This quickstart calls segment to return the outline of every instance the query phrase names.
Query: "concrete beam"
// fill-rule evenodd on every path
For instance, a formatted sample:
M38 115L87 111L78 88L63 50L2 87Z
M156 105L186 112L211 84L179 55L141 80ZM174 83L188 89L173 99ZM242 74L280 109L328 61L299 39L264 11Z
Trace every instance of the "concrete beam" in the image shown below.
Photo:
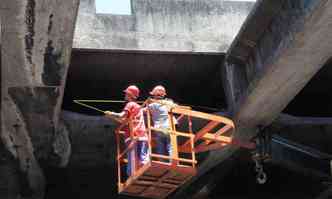
M68 164L68 168L97 168L106 165L110 167L111 172L116 172L115 165L116 167L116 155L115 130L118 125L119 124L105 117L101 116L92 116L66 111L61 112L61 118L68 132L71 143L71 153ZM113 179L116 185L115 179Z
M248 87L243 91L234 108L234 117L238 128L236 136L243 138L249 138L255 135L255 131L250 129L254 129L258 125L267 125L271 123L293 98L328 60L332 54L332 38L328 36L332 34L332 24L331 20L332 14L332 2L326 0L316 1L304 1L298 0L294 1L284 0L278 13L273 13L273 18L267 26L263 27L265 31L256 43L256 46L250 50L250 54L246 59L246 76L248 80ZM260 1L258 7L261 5L267 6L269 1ZM259 28L256 26L247 28L252 29ZM239 37L235 42L241 42Z
M224 80L227 100L233 115L236 126L235 138L247 140L257 134L257 125L269 125L295 96L325 63L332 55L332 20L332 2L327 0L311 0L307 1L299 0L284 0L276 2L267 0L259 0L256 4L252 12L248 17L228 52L224 72ZM227 149L223 151L211 153L210 158L202 164L198 173L197 180L207 172L208 168L212 168L216 165L224 161L236 149Z
M315 117L317 118L307 117L297 117L285 114L280 114L278 118L274 121L271 127L271 133L279 135L284 138L302 145L313 148L324 153L332 154L332 147L330 143L332 142L332 137L331 133L332 127L332 117L326 118L321 118Z
M271 146L271 152L272 162L283 166L293 170L293 171L302 173L309 176L315 176L321 178L331 178L330 167L330 162L332 159L332 154L327 154L310 147L299 144L283 138L277 135L273 135L271 139L270 148Z

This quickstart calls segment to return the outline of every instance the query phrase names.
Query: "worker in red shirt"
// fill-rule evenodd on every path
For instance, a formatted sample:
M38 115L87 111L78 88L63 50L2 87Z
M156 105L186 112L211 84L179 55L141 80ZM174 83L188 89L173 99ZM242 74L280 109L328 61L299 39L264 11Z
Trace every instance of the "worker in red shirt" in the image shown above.
M139 90L137 86L133 85L124 90L125 95L125 99L127 102L122 112L119 113L108 111L105 112L106 116L122 118L120 119L125 120L130 118L132 123L132 127L134 138L137 139L137 143L133 149L136 150L136 156L137 154L139 164L141 165L145 164L150 161L148 150L148 138L144 121L143 110L140 105L135 102L139 95ZM129 151L127 155L128 160L127 169L127 176L131 176L133 169L132 163L136 161L133 161L133 151ZM128 147L131 140L129 128L124 129L125 133L125 142Z

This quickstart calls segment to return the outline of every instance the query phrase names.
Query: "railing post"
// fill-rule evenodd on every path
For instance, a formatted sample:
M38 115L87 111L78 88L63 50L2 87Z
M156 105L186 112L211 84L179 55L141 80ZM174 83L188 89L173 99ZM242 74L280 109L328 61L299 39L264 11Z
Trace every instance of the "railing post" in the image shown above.
M179 155L178 154L177 136L175 132L176 130L175 124L173 119L174 117L173 113L170 111L168 116L169 118L170 124L171 122L171 127L170 138L172 150L172 156L171 163L172 167L176 167L177 166L179 161L178 160Z
M120 143L119 130L117 130L115 131L116 137L117 153L117 165L118 181L118 189L119 189L118 191L120 192L122 188L121 172L121 164L120 153L121 155L120 147Z
M129 132L130 136L129 145L125 146L128 147L132 144L133 144L132 149L128 151L128 155L130 160L128 160L128 165L130 161L131 168L130 166L130 177L133 176L135 176L136 172L136 150L137 144L134 139L135 138L134 135L133 131L132 118L129 118L128 124L129 128Z
M330 162L330 174L332 177L332 159Z
M190 138L190 147L192 158L193 164L192 162L192 167L195 168L195 164L196 160L195 158L194 143L194 137L192 136ZM189 133L190 135L195 135L193 134L192 123L192 119L190 115L188 115L188 119Z
M147 113L147 123L148 139L148 148L149 160L152 161L152 155L151 157L152 151L152 142L151 127L151 117L150 112L147 108L146 111L147 109L146 115Z

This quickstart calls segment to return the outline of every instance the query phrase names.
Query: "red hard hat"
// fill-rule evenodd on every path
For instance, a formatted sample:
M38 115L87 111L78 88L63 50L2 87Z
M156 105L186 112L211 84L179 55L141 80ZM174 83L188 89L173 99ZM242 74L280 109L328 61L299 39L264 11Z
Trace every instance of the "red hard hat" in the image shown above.
M166 90L163 86L159 85L157 87L156 85L150 93L151 95L156 96L162 96L162 97L166 95Z
M138 87L134 85L132 85L128 87L124 90L124 92L129 94L136 98L139 96L139 92L140 92Z

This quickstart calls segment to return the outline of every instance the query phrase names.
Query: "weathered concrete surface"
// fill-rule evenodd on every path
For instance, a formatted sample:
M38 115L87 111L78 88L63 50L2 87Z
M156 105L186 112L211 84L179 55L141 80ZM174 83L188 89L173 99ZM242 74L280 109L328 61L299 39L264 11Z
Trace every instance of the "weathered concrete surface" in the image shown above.
M67 111L63 111L61 114L61 117L68 131L69 136L71 141L72 152L69 161L68 167L74 168L97 167L108 165L113 167L112 172L115 172L116 148L115 137L114 135L115 129L119 124L105 117L101 116L90 116L82 114L75 113Z
M0 42L1 40L1 31L2 33L1 28L1 20L0 23ZM1 46L1 42L0 44Z
M169 51L217 52L225 52L228 48L255 2L246 2L215 0L160 0L156 1L150 0L132 0L132 15L127 15L95 14L95 0L81 0L81 2L75 34L74 43L74 48L111 49L150 50Z
M59 167L66 167L68 164L71 156L72 150L70 138L69 131L63 120L60 119L58 127L55 131L55 135L54 136L52 145L53 151L52 155L50 159L50 164Z
M228 99L230 111L233 111L234 119L237 128L234 136L245 141L252 137L258 132L257 127L259 124L265 126L270 124L293 98L305 85L310 79L324 64L332 56L332 20L332 2L327 0L313 1L292 0L274 1L262 0L257 2L252 12L244 24L227 54L225 68L223 69L225 90ZM198 173L197 177L201 176L216 165L226 159L235 149L230 148L220 152L212 153L210 158L202 164L201 168Z
M325 64L332 54L332 38L328 35L332 35L332 3L329 1L286 1L282 2L279 12L275 14L269 25L264 29L266 30L261 36L259 41L250 41L256 45L248 51L237 56L244 56L246 60L246 75L248 82L248 87L243 89L241 96L237 99L232 95L232 99L238 105L234 109L234 115L236 123L238 127L237 134L238 137L251 137L255 132L250 132L249 127L254 128L258 125L267 125L272 122L291 100L305 85L318 70ZM229 68L233 63L231 59L247 46L240 42L251 39L245 28L243 28L229 53ZM274 5L268 1L259 1L256 11L259 10L260 6L268 7ZM249 20L245 25L252 25ZM253 26L250 27L252 33Z
M1 135L2 151L9 156L12 163L0 170L1 176L9 170L18 171L0 178L1 185L8 181L13 182L19 177L23 184L15 185L8 184L8 187L4 187L5 192L0 192L0 198L16 198L20 197L29 198L44 198L45 179L40 163L45 163L54 151L53 143L57 138L58 116L60 112L66 74L69 62L75 22L79 1L73 0L60 2L48 0L43 1L27 0L5 0L1 5L1 22L2 27L1 42L2 46L1 61L2 72L1 77Z
M17 194L15 193L19 192L20 177L19 166L17 162L10 152L7 150L2 142L0 142L0 180L0 196L3 198L16 198Z
M117 189L116 149L115 137L114 131L119 124L103 116L92 116L66 111L62 111L60 117L69 136L71 143L71 154L68 160L68 163L65 168L60 168L46 169L47 180L50 185L46 197L51 199L67 197L72 198L90 199L96 196L96 194L113 198L125 199L134 197L127 197L118 194Z

